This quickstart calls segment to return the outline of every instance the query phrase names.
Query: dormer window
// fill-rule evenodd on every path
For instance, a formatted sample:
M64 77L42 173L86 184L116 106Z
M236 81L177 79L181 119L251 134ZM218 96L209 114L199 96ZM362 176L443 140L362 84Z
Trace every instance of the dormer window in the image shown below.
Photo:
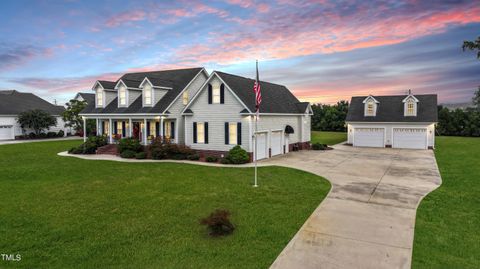
M182 98L183 102L183 105L187 105L189 100L189 95L188 91L185 91L183 94Z
M152 88L150 86L146 86L144 90L144 105L152 105Z
M409 91L409 95L403 100L404 106L404 116L416 116L417 114L417 109L419 100L414 96L411 93L411 91Z
M377 108L379 102L372 96L370 94L363 102L365 107L364 108L364 116L368 117L372 117L376 116L376 112Z
M103 105L103 90L99 89L97 89L96 96L96 101L97 107L102 107Z
M413 100L409 100L407 103L407 116L414 116L416 114L415 111L415 102Z
M127 104L126 89L123 87L122 86L119 90L119 105L124 106Z
M212 94L213 98L212 100L214 104L219 104L220 102L220 84L219 86L218 84L213 86Z

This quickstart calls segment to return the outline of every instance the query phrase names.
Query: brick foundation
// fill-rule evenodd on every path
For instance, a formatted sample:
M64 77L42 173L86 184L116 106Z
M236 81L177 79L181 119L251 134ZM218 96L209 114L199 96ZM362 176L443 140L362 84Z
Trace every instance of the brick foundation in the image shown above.
M311 149L311 145L310 141L306 141L308 142L301 142L289 144L289 152L292 151L305 150L309 150Z

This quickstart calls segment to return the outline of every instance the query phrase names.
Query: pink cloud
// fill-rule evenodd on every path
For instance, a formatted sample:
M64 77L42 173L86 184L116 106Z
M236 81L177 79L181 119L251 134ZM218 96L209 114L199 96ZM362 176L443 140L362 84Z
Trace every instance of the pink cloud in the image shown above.
M128 23L130 22L141 21L145 19L147 15L145 11L141 10L131 10L133 11L129 11L118 14L109 18L104 24L108 27L116 27L122 24Z

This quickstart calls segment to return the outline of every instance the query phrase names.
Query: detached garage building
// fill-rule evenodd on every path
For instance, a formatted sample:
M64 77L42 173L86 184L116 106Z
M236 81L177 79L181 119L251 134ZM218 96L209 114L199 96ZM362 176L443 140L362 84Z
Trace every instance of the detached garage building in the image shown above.
M435 125L438 121L437 110L437 95L414 95L410 93L409 95L387 96L368 96L352 97L346 121L348 132L348 143L357 147L386 147L416 149L423 149L434 148L435 136Z
M22 112L34 109L39 109L47 112L56 117L58 125L50 127L49 131L56 132L63 130L66 136L67 130L61 116L62 112L65 110L64 107L54 105L31 93L19 92L15 90L5 90L0 92L0 140L10 140L15 139L16 136L19 136L25 133L28 134L34 130L22 130L21 126L17 122L17 116Z

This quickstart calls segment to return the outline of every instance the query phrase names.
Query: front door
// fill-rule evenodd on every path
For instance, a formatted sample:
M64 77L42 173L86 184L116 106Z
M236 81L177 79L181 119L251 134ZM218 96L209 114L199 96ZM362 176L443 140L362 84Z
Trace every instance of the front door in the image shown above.
M133 137L136 139L140 140L141 138L140 127L140 123L138 122L133 122Z

